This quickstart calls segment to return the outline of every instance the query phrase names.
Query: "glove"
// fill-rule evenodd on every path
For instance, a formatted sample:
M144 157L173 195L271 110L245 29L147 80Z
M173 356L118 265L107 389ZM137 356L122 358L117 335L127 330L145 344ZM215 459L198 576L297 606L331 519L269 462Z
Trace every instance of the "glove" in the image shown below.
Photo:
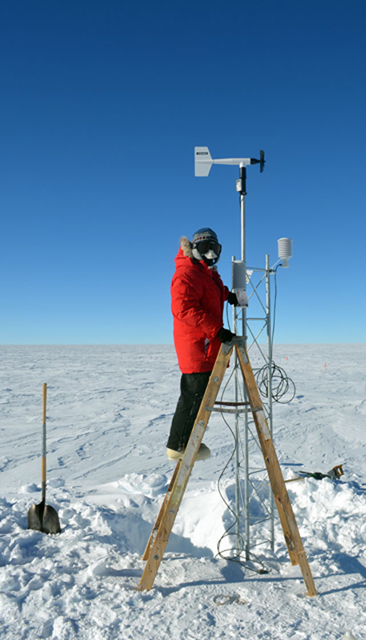
M230 305L238 306L238 301L237 296L234 292L229 292L227 300Z
M226 343L231 342L234 337L237 337L231 331L223 327L218 331L217 336L220 340L222 343Z

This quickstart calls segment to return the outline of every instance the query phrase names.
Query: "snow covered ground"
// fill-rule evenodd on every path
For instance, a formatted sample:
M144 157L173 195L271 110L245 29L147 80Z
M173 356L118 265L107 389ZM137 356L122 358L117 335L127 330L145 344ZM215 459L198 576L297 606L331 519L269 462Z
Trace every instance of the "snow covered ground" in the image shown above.
M261 549L261 558L270 573L261 575L216 556L218 543L231 516L217 489L217 481L233 450L233 438L220 415L214 415L204 440L212 450L212 458L196 464L153 589L148 592L136 591L144 566L141 557L174 468L165 455L165 444L178 394L180 376L172 346L1 347L0 383L0 636L8 638L111 639L165 639L204 640L220 638L321 640L345 637L347 629L359 640L366 636L366 345L276 345L274 359L297 384L293 402L274 406L274 441L285 479L290 479L300 469L325 472L343 462L345 474L339 481L309 479L287 484L292 504L319 595L308 598L300 569L290 564L277 515L275 551ZM51 536L27 529L27 511L32 504L40 502L42 395L42 382L48 383L47 427L48 431L48 502L59 511L62 534ZM233 494L234 478L230 464L220 486L229 500Z

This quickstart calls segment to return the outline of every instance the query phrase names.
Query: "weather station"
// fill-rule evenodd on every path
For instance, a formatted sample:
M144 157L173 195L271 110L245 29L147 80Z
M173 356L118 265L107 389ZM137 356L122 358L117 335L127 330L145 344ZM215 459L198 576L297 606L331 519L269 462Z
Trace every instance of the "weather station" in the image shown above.
M263 366L253 366L257 386L264 400L265 411L271 435L273 434L273 401L286 397L288 402L292 399L294 386L283 370L273 363L273 330L271 296L271 279L276 278L278 266L289 267L288 261L292 256L292 239L281 237L278 241L278 261L270 267L270 256L266 255L264 269L247 265L245 198L248 166L259 164L260 174L265 170L265 152L261 150L258 158L229 158L213 159L207 147L194 147L195 177L208 177L213 165L233 165L239 167L239 177L236 181L236 190L240 196L241 240L241 260L232 259L232 291L236 293L239 305L233 308L233 333L242 336L245 348L252 357L252 352L259 356ZM241 563L261 572L266 571L254 550L263 545L269 545L274 550L274 501L256 432L249 410L246 386L243 381L236 351L232 375L234 398L234 403L221 403L219 411L234 413L235 424L233 429L235 444L235 504L232 510L234 521L219 542L218 551L221 556ZM258 340L264 336L266 341L266 349ZM225 541L230 543L225 551L220 551Z

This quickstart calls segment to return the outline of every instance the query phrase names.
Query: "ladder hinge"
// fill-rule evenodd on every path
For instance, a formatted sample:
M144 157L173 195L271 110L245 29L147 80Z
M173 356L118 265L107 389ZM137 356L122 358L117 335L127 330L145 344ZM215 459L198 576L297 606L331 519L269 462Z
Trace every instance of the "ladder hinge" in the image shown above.
M222 343L222 352L224 356L228 355L231 351L233 348L233 341L232 341L228 343Z
M243 342L240 342L237 346L241 354L243 360L246 365L247 363L248 365L249 361L248 357L244 348Z

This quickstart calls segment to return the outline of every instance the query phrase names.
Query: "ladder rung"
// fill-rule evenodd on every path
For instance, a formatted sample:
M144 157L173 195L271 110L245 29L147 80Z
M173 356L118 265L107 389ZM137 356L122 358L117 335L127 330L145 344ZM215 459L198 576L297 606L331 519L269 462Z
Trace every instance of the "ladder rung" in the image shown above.
M250 403L248 402L229 402L217 401L213 404L217 405L228 406L250 406Z
M214 408L216 407L205 407L206 411L214 412L212 411L223 413L238 414L251 412L249 408L237 409L216 408Z
M228 413L235 414L246 413L249 411L250 403L248 402L232 402L216 401L213 407L206 407L206 411L216 411L222 413ZM232 409L228 407L235 407ZM241 409L238 407L242 407Z

